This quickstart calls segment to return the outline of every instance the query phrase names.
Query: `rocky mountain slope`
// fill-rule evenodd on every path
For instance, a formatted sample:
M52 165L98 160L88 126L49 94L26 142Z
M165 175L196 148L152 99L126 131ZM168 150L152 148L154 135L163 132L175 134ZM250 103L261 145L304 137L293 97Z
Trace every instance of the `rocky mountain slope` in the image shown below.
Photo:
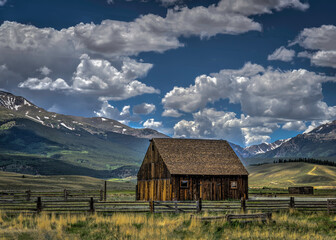
M336 160L336 120L319 126L308 133L300 134L292 138L284 140L279 140L273 143L268 144L264 143L258 145L254 145L246 148L243 148L235 144L231 144L234 149L242 158L247 159L259 159L286 158L303 158L305 157L310 158L327 159Z
M75 116L64 115L46 111L42 108L40 108L33 104L23 97L17 96L7 92L0 91L0 106L13 111L25 118L29 119L48 127L60 129L67 129L73 131L78 131L83 130L93 134L103 134L107 131L117 133L133 136L140 138L167 137L167 136L155 130L147 128L141 129L135 129L111 119L99 117L88 118Z
M231 143L230 142L231 145L234 149L241 157L246 158L254 157L256 155L265 153L275 149L279 147L284 143L290 139L281 139L283 140L278 140L272 143L263 143L256 145L254 145L244 148L238 145Z
M61 174L84 175L98 177L119 177L135 175L149 144L148 138L157 137L168 137L152 129L134 129L112 119L96 117L88 118L65 115L49 112L37 106L25 99L6 92L0 92L0 170L46 175Z

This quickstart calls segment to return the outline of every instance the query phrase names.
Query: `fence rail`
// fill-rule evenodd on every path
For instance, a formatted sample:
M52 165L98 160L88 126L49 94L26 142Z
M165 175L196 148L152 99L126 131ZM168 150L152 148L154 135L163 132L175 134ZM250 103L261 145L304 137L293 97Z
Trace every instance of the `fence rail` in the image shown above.
M31 212L35 213L46 212L93 212L104 213L127 212L141 212L166 213L203 212L201 211L218 212L248 211L255 212L265 211L269 212L292 209L296 209L300 211L325 211L329 213L336 213L336 199L317 199L319 198L304 200L301 198L295 199L294 197L278 199L274 198L270 199L253 199L237 201L202 201L201 199L197 201L134 201L101 201L92 197L84 199L69 199L65 200L51 199L39 196L35 201L29 201L13 199L0 199L0 212Z
M73 190L65 189L62 191L29 191L31 190L23 191L0 191L0 201L6 200L29 201L33 201L33 202L37 201L38 196L39 197L43 197L44 199L55 200L65 200L80 199L84 200L93 197L93 198L101 201L106 200L106 194L104 190Z

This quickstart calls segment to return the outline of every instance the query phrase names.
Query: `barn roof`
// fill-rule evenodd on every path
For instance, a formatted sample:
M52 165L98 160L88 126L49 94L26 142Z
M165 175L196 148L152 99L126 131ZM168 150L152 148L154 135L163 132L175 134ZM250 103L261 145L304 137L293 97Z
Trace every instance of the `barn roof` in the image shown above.
M192 175L248 175L247 171L227 141L223 140L211 140L189 139L159 138L154 138L152 140L157 148L159 153L171 174Z

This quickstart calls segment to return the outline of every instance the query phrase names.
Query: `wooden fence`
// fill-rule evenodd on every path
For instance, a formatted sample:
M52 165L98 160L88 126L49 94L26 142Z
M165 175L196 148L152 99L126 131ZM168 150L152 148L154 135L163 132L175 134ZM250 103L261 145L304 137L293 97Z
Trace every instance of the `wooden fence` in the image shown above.
M106 200L106 195L105 191L101 190L71 190L65 189L62 191L29 191L31 190L23 191L0 191L0 201L5 200L29 201L37 201L37 197L42 197L46 200L65 200L63 201L72 200L86 200L92 197L97 200L101 201Z
M255 212L269 212L282 210L295 209L302 211L326 211L330 213L336 213L336 199L320 199L316 198L312 199L294 198L295 197L276 199L278 198L266 199L253 199L237 201L202 201L201 199L198 201L152 201L148 202L144 201L101 201L92 197L84 199L70 199L64 200L50 199L47 197L37 197L35 201L30 201L14 199L0 199L0 212L30 212L34 213L47 212L53 212L57 213L68 212L76 212L80 213L87 212L109 213L122 212L132 212L173 213L196 212L208 211L211 212L235 212L240 211L244 212L248 211Z

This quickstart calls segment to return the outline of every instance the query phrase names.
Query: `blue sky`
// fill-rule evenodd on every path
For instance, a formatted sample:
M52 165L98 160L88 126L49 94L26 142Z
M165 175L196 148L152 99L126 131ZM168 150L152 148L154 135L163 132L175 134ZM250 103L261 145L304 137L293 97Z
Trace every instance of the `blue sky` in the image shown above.
M292 137L325 122L336 119L336 17L336 5L335 1L273 0L261 1L253 0L193 1L189 0L125 1L119 0L37 1L0 0L0 88L25 97L45 109L61 113L88 117L97 116L113 118L134 127L148 127L157 129L171 136L181 137L226 139L243 146Z

